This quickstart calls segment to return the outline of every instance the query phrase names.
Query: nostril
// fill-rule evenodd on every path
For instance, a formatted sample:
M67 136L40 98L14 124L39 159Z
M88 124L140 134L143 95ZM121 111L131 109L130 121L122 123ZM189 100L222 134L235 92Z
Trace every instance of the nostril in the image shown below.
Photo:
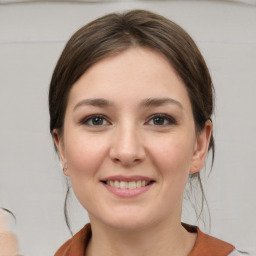
M109 154L111 159L116 163L122 164L124 166L128 166L132 165L137 164L143 160L144 159L145 159L146 154L143 146L136 137L131 137L132 132L130 130L129 134L123 134L114 138L113 143L111 146Z

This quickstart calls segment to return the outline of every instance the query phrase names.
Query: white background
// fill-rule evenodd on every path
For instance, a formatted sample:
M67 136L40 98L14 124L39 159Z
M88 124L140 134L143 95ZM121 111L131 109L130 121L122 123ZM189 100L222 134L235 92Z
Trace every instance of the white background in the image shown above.
M215 118L216 160L209 180L205 183L212 220L211 234L232 243L238 248L256 253L256 110L256 6L239 4L229 2L179 1L168 2L164 1L134 2L121 1L120 3L72 3L39 3L0 5L0 201L3 206L12 210L16 215L17 223L10 222L20 241L20 251L26 256L40 256L53 255L57 248L70 236L65 224L63 214L63 204L65 192L65 180L52 144L49 132L49 121L47 101L48 88L52 72L65 43L74 32L89 21L108 12L139 8L155 11L178 23L188 31L198 44L209 66L216 89L216 114ZM81 228L89 219L73 197L71 205L72 226L75 232ZM186 210L184 220L194 223L193 219ZM199 223L200 227L204 230L204 226Z

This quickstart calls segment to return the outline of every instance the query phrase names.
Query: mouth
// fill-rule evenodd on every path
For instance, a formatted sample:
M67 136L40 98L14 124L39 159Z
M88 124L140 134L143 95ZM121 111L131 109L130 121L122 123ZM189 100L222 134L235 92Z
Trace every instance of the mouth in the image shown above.
M100 181L105 187L106 189L117 196L122 197L132 197L137 196L149 190L155 182L155 180L148 178L150 177L138 176L129 176L131 177L123 176L112 176L107 178Z
M134 189L143 187L148 186L155 182L152 180L135 180L131 181L117 180L107 180L105 181L101 181L105 184L112 187L123 189Z

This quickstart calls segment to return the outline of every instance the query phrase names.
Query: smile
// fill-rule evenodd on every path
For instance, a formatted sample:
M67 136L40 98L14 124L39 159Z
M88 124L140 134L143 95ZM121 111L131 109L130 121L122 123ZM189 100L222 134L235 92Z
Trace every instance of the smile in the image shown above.
M130 176L130 177L119 175L114 176L108 177L102 180L101 181L101 182L107 190L116 196L120 197L125 198L135 197L145 193L147 191L154 185L155 182L156 181L148 177L142 176Z
M150 181L143 180L133 181L128 181L130 182L124 181L114 180L110 180L106 182L106 184L112 187L124 189L133 189L147 186L148 185L152 182Z

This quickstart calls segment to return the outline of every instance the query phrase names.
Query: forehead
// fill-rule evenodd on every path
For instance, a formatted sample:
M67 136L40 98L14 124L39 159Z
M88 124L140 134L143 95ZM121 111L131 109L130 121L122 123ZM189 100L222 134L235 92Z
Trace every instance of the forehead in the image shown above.
M142 98L163 97L170 97L183 102L182 105L190 105L189 98L184 83L165 56L155 50L139 47L135 47L126 50L116 55L106 57L90 67L71 88L69 99L69 103L73 104L77 101L81 100L84 98L106 98L112 101L122 101L126 99L141 100Z

